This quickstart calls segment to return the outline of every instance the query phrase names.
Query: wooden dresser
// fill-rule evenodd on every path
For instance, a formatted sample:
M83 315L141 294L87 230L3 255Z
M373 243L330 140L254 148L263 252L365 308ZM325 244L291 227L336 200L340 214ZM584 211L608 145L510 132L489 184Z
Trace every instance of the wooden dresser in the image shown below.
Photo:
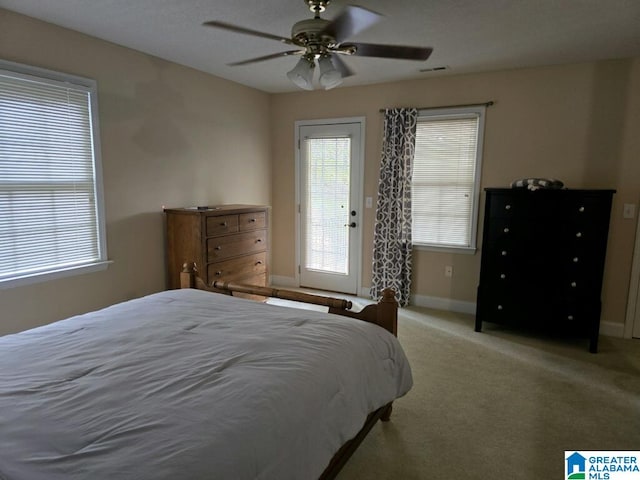
M205 209L187 208L165 209L166 217L167 245L168 287L172 289L180 288L180 273L185 262L195 262L200 278L209 285L218 280L230 281L266 287L268 280L268 208L264 206L242 205L222 205Z
M589 337L589 351L597 352L601 306L601 292L611 207L614 190L535 190L504 188L487 188L486 194L480 280L478 291L475 331L481 331L483 321L545 331L549 333Z

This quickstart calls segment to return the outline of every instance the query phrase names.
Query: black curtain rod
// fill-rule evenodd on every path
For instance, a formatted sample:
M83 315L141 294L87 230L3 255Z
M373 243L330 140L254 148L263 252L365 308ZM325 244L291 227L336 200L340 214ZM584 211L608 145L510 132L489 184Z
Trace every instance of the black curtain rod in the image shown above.
M471 107L484 106L489 107L493 105L494 105L494 101L489 101L484 103L468 104L450 105L446 106L426 107L418 107L417 110L436 109L452 108ZM384 111L388 109L380 109L379 112L386 112Z

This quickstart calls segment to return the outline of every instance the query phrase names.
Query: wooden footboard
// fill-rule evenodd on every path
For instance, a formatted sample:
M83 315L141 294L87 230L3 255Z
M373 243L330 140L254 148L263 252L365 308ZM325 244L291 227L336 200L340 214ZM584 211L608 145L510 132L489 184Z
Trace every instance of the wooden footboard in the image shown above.
M288 300L326 306L329 313L350 317L378 325L397 336L397 314L398 306L393 289L385 289L381 299L375 304L367 306L359 312L351 312L352 302L342 299L311 294L283 289L237 284L227 282L217 281L208 287L199 277L193 265L185 263L181 275L181 288L194 288L231 295L235 292L265 297L273 297ZM377 421L389 421L392 409L392 402L370 413L361 429L355 437L345 443L332 458L319 480L329 480L334 479Z
M194 288L231 295L235 292L264 297L271 297L294 301L319 305L328 307L329 313L345 316L376 324L383 327L397 337L397 313L398 305L395 299L395 295L393 289L385 289L377 304L368 305L359 312L351 312L352 302L342 299L289 290L238 284L230 282L216 281L211 286L207 286L198 275L192 263L184 263L181 275L181 288Z

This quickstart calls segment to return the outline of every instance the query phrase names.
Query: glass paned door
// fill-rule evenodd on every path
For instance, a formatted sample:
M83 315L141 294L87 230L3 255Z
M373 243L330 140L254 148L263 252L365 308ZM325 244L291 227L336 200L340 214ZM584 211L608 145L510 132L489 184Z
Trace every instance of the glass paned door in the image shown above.
M301 194L300 199L300 244L301 248L300 283L304 286L348 293L357 293L357 271L359 264L357 243L359 224L359 215L357 201L359 197L359 179L357 174L360 160L360 124L341 124L337 125L317 125L300 127Z
M348 214L350 183L350 150L351 138L309 138L305 140L306 155L308 160L306 180L307 184L306 201L308 208L305 220L305 243L306 251L305 268L313 270L341 274L349 274L348 255L348 232L344 225L349 221Z

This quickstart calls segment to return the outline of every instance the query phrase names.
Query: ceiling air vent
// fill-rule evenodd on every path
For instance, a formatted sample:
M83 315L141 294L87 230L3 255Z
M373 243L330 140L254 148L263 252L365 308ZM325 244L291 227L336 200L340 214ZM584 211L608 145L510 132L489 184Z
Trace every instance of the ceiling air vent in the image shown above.
M434 67L421 69L418 71L423 72L430 72L447 70L450 67L446 66L437 66L439 67Z

